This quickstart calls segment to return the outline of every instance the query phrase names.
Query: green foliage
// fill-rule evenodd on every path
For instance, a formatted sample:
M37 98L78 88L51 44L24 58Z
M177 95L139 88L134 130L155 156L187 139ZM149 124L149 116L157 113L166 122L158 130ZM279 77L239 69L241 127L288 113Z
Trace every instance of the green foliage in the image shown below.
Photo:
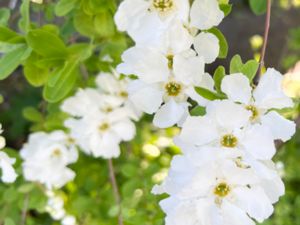
M209 100L213 100L224 99L226 98L226 95L219 93L217 93L202 87L195 87L196 92L204 98Z
M249 0L250 7L255 14L260 15L265 13L266 12L267 4L267 0Z
M235 55L231 60L230 65L230 72L231 74L236 73L242 73L247 76L250 82L252 82L257 72L259 65L259 63L255 60L250 60L245 63L245 64L243 63L241 58L239 55Z

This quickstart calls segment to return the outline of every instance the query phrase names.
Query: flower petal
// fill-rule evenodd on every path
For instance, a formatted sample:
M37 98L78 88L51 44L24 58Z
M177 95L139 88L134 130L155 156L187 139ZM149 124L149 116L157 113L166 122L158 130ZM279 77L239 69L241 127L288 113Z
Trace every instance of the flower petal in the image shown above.
M188 117L183 125L182 130L179 136L180 139L185 142L189 144L198 145L203 145L208 143L218 138L218 132L217 128L215 124L212 120L205 116L203 117L190 117L192 116Z
M246 151L254 157L254 158L262 160L268 160L272 159L272 158L276 152L273 136L268 128L261 125L256 124L251 127L245 131L244 137L242 138L241 143L244 147Z
M261 121L262 125L268 127L270 130L273 136L274 140L281 140L285 142L289 140L295 134L296 130L296 126L295 122L286 119L275 111L272 111L261 117Z
M190 16L191 18L191 26L197 27L198 29L203 30L207 30L213 27L218 25L223 19L224 17L224 13L220 10L218 1L216 0L195 0L191 8Z
M170 127L179 122L187 109L187 105L183 104L179 104L177 103L172 99L171 98L168 102L161 106L159 110L156 113L153 121L154 125L160 128L165 128Z
M206 63L211 63L215 61L219 54L220 47L218 38L214 35L210 33L201 32L195 39L194 41L194 45L195 49L199 55L204 57L205 64ZM210 1L212 0L208 0Z
M238 74L232 74L224 77L222 81L221 88L223 92L227 95L229 99L235 102L239 102L242 103L247 104L250 102L252 89L250 85L249 79L244 75L240 73L236 73Z
M236 201L235 202L237 206L246 211L249 215L251 217L255 219L259 222L263 222L263 221L271 216L274 210L274 209L269 199L262 188L257 186L250 187L252 188L238 187L233 189L234 196L236 197Z
M129 88L129 98L134 105L139 109L149 114L156 112L161 105L163 101L163 91L159 89L156 85L148 85L140 81L136 80L135 80L130 83Z
M262 77L257 87L254 91L253 95L258 106L263 109L270 109L274 108L279 109L293 106L293 102L292 99L286 96L283 91L282 84L283 77L279 72L274 69L268 69L267 71Z
M166 57L155 48L151 48L141 47L136 46L129 49L123 53L122 57L123 63L118 66L117 69L118 72L128 75L132 75L133 74L139 77L143 81L147 83L153 83L167 80L169 74L168 61Z

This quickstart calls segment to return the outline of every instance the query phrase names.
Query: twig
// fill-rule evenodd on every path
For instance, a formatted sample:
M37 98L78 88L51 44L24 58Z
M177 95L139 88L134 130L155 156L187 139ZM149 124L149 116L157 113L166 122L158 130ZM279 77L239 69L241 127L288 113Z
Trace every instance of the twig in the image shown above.
M265 61L266 48L267 48L269 33L270 28L271 10L271 0L264 0L267 1L267 9L265 22L264 39L263 46L261 52L260 61L258 71L255 78L255 83L257 83L259 81L260 77L262 74L262 70L264 66L265 62L264 59Z
M117 183L115 175L115 173L112 159L110 159L108 160L109 172L110 178L113 189L115 200L118 205L119 209L118 216L118 224L120 225L124 225L122 217L121 203L121 199Z
M29 194L26 194L25 196L23 208L22 210L21 223L20 225L25 225L26 223L27 213L29 201Z

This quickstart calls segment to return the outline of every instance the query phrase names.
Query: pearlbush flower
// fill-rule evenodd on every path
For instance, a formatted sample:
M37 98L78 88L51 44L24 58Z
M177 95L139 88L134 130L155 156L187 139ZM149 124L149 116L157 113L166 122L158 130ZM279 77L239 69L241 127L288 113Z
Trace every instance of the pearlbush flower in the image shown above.
M242 74L234 74L224 77L221 87L222 91L227 95L230 100L237 102L242 103L245 108L249 110L252 114L250 118L251 122L261 124L264 126L269 128L272 134L274 139L279 139L283 141L289 140L295 132L295 123L284 118L277 112L271 109L281 109L293 106L293 101L289 97L285 95L282 86L283 76L277 71L273 69L268 69L266 73L262 77L257 87L253 89L251 87L248 78Z
M2 173L1 180L6 183L11 183L15 181L17 177L17 175L12 165L14 164L16 160L14 158L10 158L5 152L1 151L1 149L5 147L6 144L5 139L3 136L0 136L0 169L1 167ZM3 131L2 128L2 124L0 124L0 135L1 135Z
M51 133L46 133L42 132L32 133L29 137L28 141L23 147L20 152L21 156L24 161L22 165L23 169L24 176L26 180L31 181L39 182L45 185L48 189L55 188L60 188L70 181L75 178L75 173L70 169L67 166L72 163L76 162L78 157L78 153L76 148L74 144L74 140L72 139L62 131L55 131Z

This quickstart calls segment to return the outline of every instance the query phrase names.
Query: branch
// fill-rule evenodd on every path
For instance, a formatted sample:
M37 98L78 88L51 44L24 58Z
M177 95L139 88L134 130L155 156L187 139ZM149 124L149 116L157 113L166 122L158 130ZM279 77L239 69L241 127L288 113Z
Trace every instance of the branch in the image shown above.
M29 201L29 194L26 194L25 196L24 203L22 211L21 220L21 225L25 225L26 223L27 213Z
M119 209L118 216L118 224L120 225L124 225L122 217L121 203L121 199L117 183L115 175L115 173L112 159L110 159L108 160L109 172L110 178L113 189L115 200L118 205Z
M271 0L266 0L267 2L267 9L265 22L264 39L263 46L261 52L260 61L258 70L257 74L255 78L255 83L258 83L259 80L261 75L262 75L262 70L264 66L265 62L265 58L266 50L268 42L270 26L271 12Z

